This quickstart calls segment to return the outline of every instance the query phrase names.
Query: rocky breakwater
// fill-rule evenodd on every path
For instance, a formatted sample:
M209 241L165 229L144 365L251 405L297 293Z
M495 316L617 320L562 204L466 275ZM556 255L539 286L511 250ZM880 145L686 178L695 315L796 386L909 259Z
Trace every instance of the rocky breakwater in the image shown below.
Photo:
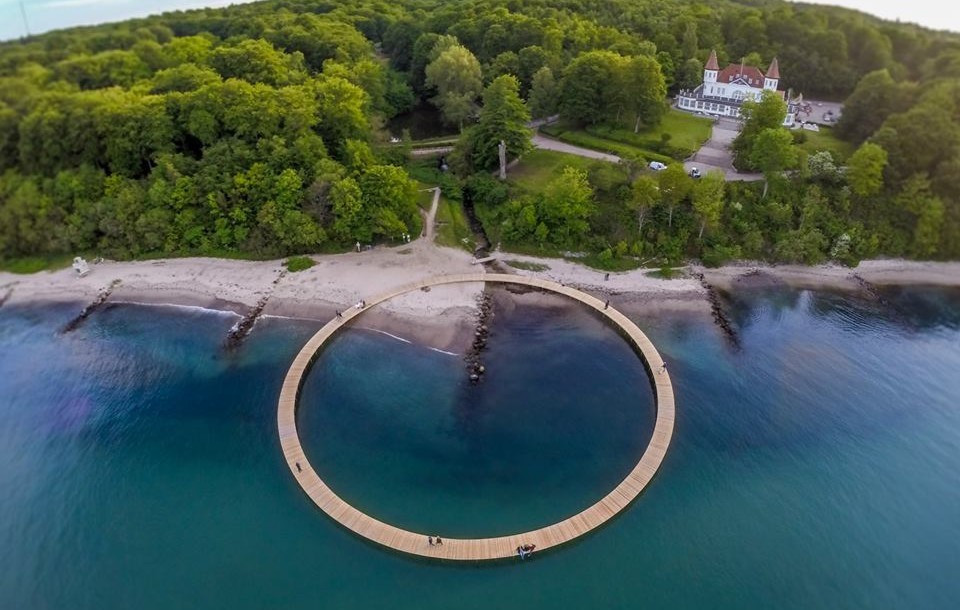
M720 329L732 347L738 350L741 346L738 334L734 325L724 311L720 297L717 291L706 279L703 273L692 270L691 275L700 282L701 286L706 290L708 301L710 305L713 318L715 323Z
M64 333L69 333L76 329L92 314L103 306L107 302L113 291L122 281L118 279L114 279L111 283L100 290L95 300L83 308L79 314L65 325L60 332Z
M492 316L492 298L484 291L477 299L476 327L473 341L464 358L471 383L477 384L486 372L486 368L482 361L482 353L486 347L489 334L489 323Z
M224 350L231 351L237 349L242 343L245 338L249 335L262 313L272 295L273 289L272 287L269 292L263 296L258 301L228 332L227 337L224 343ZM274 288L287 274L287 270L278 270L278 276L271 282Z

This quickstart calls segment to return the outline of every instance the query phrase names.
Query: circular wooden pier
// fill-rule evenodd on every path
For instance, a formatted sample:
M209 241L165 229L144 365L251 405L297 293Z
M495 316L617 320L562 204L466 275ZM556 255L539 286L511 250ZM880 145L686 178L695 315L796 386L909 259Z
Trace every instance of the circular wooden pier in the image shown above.
M316 505L344 527L376 543L413 555L447 560L479 561L509 558L517 555L517 547L532 543L540 551L568 542L598 527L628 506L651 480L664 459L674 429L675 401L669 375L657 350L641 330L625 316L613 308L604 308L604 301L578 290L550 281L517 275L477 273L435 277L404 286L366 301L363 309L351 308L322 327L301 349L287 373L280 393L277 418L280 440L286 461L297 482ZM299 390L313 360L326 341L348 322L374 305L406 293L433 286L468 282L492 282L525 285L564 295L593 308L622 330L643 356L655 391L657 415L651 440L635 467L611 492L583 511L559 522L534 530L500 537L461 539L443 537L443 546L428 545L428 535L444 535L443 531L415 532L399 528L375 519L345 502L330 489L311 466L302 448L296 425L296 413Z

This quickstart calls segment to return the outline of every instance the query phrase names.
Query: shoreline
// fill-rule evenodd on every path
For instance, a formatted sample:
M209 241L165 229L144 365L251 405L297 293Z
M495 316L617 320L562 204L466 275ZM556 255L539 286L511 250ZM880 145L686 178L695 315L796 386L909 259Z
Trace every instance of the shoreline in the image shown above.
M193 307L245 316L258 302L267 299L262 316L324 322L357 302L400 285L435 275L478 272L467 251L434 247L421 239L403 248L380 247L368 252L315 256L316 265L302 272L287 273L280 261L244 261L204 258L165 259L153 261L107 262L91 266L91 274L80 279L71 268L22 276L0 271L0 294L5 295L4 305L14 306L40 302L65 302L90 303L102 288L119 279L109 303ZM709 292L691 273L702 273L711 287L726 292L783 285L798 289L864 290L864 285L885 285L960 287L960 263L919 262L890 259L863 261L858 267L778 265L743 262L714 269L686 266L675 280L650 277L651 269L604 273L570 261L498 252L496 258L546 266L542 271L530 271L503 265L504 269L516 274L544 278L574 286L603 298L632 318L679 312L710 314ZM477 314L477 300L484 290L481 284L463 284L406 294L365 313L356 327L384 333L450 353L465 354L473 335ZM531 293L523 295L525 303L544 301Z
M861 283L857 278L877 286L917 286L960 287L960 262L909 261L900 259L876 259L863 261L855 268L832 265L804 266L800 265L772 265L744 262L713 269L699 269L711 284L723 290L732 290L743 284L781 283L797 289L828 289L854 291L861 290Z

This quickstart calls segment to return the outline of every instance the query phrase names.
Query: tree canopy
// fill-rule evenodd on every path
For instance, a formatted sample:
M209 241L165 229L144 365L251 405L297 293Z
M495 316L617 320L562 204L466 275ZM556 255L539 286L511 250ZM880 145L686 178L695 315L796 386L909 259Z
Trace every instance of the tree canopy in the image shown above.
M534 193L507 194L493 187L504 233L550 247L717 260L744 255L808 261L874 255L958 257L960 249L960 35L878 20L847 9L765 0L690 3L683 0L608 0L604 2L501 0L371 2L270 0L215 9L202 9L55 32L0 44L0 258L92 251L122 257L162 254L224 253L266 256L334 248L416 232L420 221L402 147L390 146L384 122L418 103L433 103L449 123L463 126L469 168L485 172L495 165L496 143L504 139L511 157L527 151L525 120L556 114L577 125L638 132L659 125L668 93L697 85L711 49L722 62L746 57L760 66L778 57L783 88L812 97L848 98L836 133L858 150L849 160L818 153L807 159L781 128L784 101L771 95L744 105L745 126L734 145L737 168L764 171L771 180L766 198L754 185L726 184L717 213L714 177L694 183L676 162L655 178L643 175L637 158L623 165L555 174Z
M508 160L520 157L532 148L530 140L532 133L527 124L530 119L530 113L519 94L519 83L515 76L506 75L495 78L483 92L483 104L478 124L470 129L464 140L473 169L488 170L498 166L499 150L499 142L504 141Z

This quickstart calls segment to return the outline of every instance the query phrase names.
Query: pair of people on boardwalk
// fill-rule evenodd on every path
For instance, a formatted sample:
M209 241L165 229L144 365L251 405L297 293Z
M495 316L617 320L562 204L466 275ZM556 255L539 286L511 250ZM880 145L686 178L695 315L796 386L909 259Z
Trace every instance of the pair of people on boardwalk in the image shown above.
M442 540L439 536L433 537L435 536L428 536L428 542L430 546L440 546L444 545Z

